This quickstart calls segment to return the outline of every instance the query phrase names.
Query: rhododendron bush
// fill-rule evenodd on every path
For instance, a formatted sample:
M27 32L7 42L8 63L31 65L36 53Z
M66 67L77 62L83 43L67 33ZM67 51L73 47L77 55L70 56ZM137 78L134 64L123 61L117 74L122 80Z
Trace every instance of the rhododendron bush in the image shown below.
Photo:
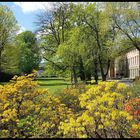
M140 97L131 98L133 97L127 97L130 93L125 85L125 84L114 82L101 82L97 85L90 85L83 87L76 88L72 88L66 89L60 94L56 96L52 94L48 94L48 91L43 89L38 88L38 85L36 81L34 81L34 73L26 76L16 76L7 84L0 87L0 137L25 138L54 138L58 137L65 138L122 138L139 137L140 125L139 121L140 117Z

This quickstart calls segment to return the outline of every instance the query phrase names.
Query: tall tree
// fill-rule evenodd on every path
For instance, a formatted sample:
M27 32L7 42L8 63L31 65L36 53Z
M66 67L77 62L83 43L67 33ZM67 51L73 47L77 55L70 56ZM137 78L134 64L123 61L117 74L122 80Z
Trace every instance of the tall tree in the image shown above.
M72 83L74 83L76 85L78 81L77 80L77 70L79 67L81 80L85 80L85 72L84 68L83 63L81 52L83 47L81 42L80 35L81 32L79 27L75 27L68 31L69 36L67 41L66 41L59 46L57 53L59 57L60 57L64 64L68 66L69 70L70 70L72 75L71 76Z
M12 46L10 45L15 37L18 30L17 22L14 16L12 11L7 6L3 5L0 4L0 70L1 72L2 54L6 46Z
M83 22L83 24L87 25L87 28L89 28L94 39L96 43L97 44L93 46L97 46L97 52L96 54L97 58L93 60L95 60L94 65L96 65L96 63L99 63L100 70L101 72L102 80L105 81L107 76L110 64L112 58L113 44L115 36L115 31L114 24L112 24L111 20L108 15L106 11L106 9L102 9L96 4L90 3L86 3L86 4L81 6L80 11L79 13Z
M44 8L44 11L41 13L37 15L37 19L38 17L36 24L38 27L38 31L40 32L42 40L42 49L44 53L43 56L46 61L50 63L54 66L58 68L58 69L65 70L67 66L65 67L58 59L56 55L55 55L60 44L64 42L66 38L66 31L69 27L69 21L67 20L70 15L69 8L70 10L70 8L69 4L61 2L59 3L56 4L58 5L53 5L53 7L52 11L48 11L48 10Z

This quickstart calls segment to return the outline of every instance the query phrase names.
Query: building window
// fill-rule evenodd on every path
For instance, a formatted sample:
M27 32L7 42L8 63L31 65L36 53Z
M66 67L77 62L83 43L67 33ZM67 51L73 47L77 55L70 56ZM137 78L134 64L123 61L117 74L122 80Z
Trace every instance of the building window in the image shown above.
M133 57L133 65L135 65L135 57Z
M135 77L135 69L133 69L133 77Z

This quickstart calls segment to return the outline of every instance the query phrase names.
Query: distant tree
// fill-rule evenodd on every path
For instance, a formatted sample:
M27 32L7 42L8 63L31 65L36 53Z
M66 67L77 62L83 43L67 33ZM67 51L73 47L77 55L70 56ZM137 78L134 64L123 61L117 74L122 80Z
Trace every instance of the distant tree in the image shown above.
M27 74L31 73L33 69L38 69L40 61L41 61L39 46L39 45L35 36L35 34L30 31L26 31L24 32L23 32L16 37L16 44L18 48L19 46L19 50L18 54L19 53L18 57L19 61L19 68L21 73L27 73Z

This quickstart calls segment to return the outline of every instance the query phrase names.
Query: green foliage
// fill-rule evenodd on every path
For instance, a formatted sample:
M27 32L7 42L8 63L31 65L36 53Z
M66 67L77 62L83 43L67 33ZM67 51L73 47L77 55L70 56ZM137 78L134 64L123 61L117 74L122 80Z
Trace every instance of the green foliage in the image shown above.
M115 2L108 4L110 8L107 8L111 11L109 12L111 17L112 18L117 30L118 30L119 38L118 38L119 40L128 39L128 42L132 44L131 45L139 50L140 50L139 45L139 39L140 37L138 32L139 28L139 15L140 13L138 3L134 2L134 3L125 2L121 3L120 2L114 3Z
M31 73L33 69L38 69L39 64L41 59L40 55L39 44L38 45L36 38L34 33L33 35L33 33L29 31L26 31L20 34L16 37L16 44L19 49L18 53L19 67L21 73Z
M69 39L64 43L60 45L57 52L60 57L63 61L65 63L70 66L75 65L77 65L75 64L79 61L78 60L80 53L80 49L83 49L80 47L82 47L80 43L80 30L77 26L77 29L76 27L74 28L73 29L69 31Z
M5 55L8 51L12 50L13 42L15 38L16 34L18 30L18 27L17 22L13 13L10 8L6 7L8 6L2 5L0 3L0 70L1 72L3 68L5 70L6 68L8 72L9 70L9 68L7 69L7 67L5 66L6 60L4 59L8 59L7 63L6 65L9 65L8 61L10 61L11 58L7 58L7 57L11 57L10 55L14 52L10 52L6 57ZM17 68L10 68L10 69L14 69L13 72L17 71L15 69ZM14 67L15 64L13 64L14 65L9 67L13 67ZM13 65L11 64L9 64L11 65ZM2 65L4 66L1 66Z
M16 19L15 18L13 13L10 8L6 7L8 6L2 5L0 3L0 18L1 16L0 25L0 38L1 36L0 40L1 38L0 42L1 40L0 50L3 50L4 46L8 44L6 43L11 43L13 39L14 38L18 28Z
M139 97L140 95L140 81L136 79L136 80L129 88L129 92L130 90L129 94L131 95L127 95L130 97L128 98L132 97L130 98L134 97L133 98L135 97Z
M2 70L3 72L15 75L16 74L20 73L19 66L18 68L19 62L18 54L19 56L18 52L19 50L16 46L12 45L13 46L9 46L5 47L5 50L3 51L2 58L2 65L1 63Z

